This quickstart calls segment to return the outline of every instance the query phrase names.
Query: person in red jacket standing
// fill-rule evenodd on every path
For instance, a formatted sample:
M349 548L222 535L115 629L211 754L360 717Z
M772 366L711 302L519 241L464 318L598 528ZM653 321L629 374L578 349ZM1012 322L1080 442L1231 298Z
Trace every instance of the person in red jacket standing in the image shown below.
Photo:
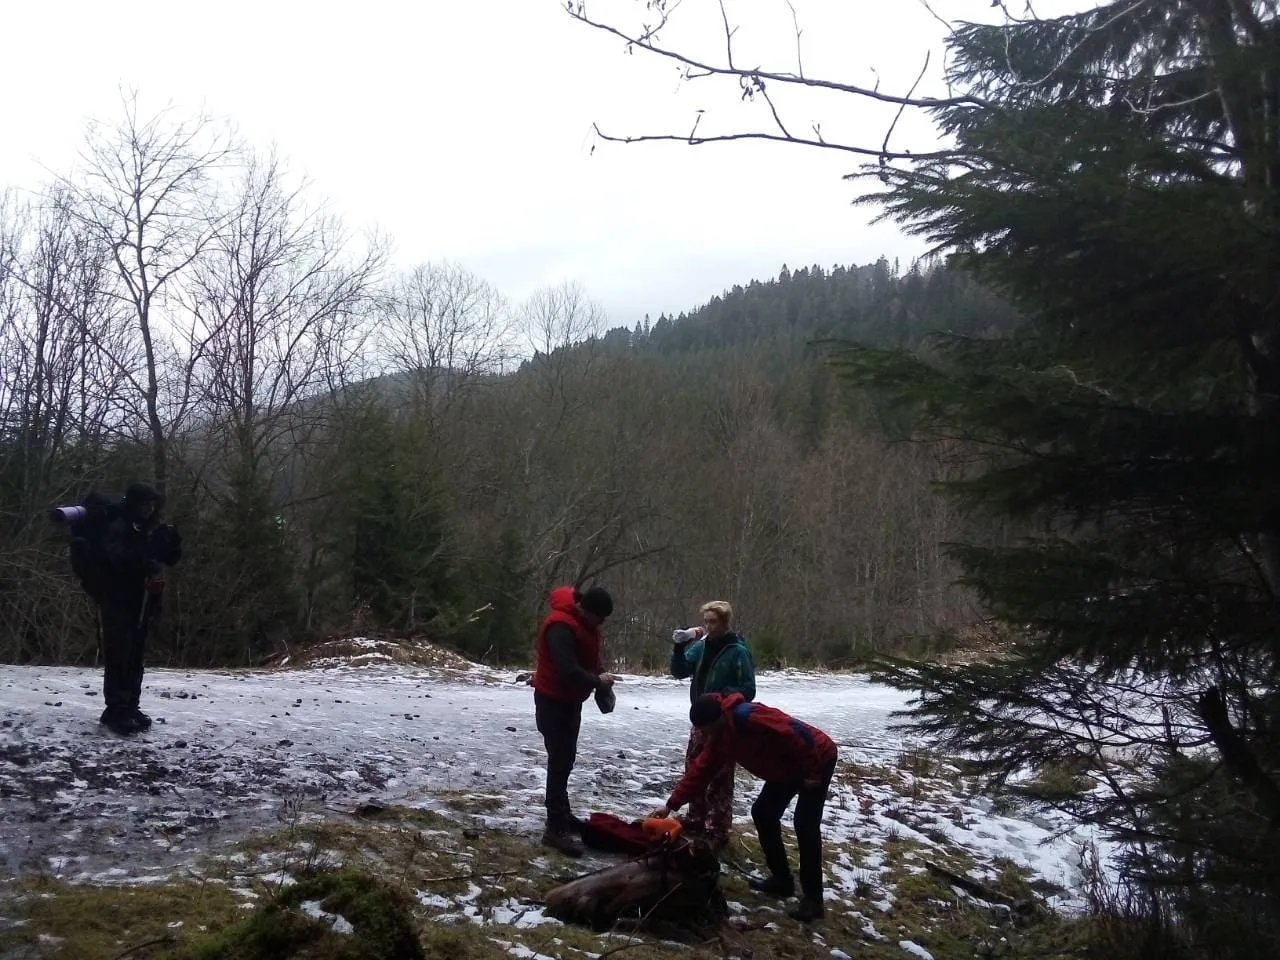
M549 596L550 611L539 631L533 680L536 724L547 750L546 801L546 828L541 842L569 856L581 856L584 850L574 834L580 832L581 822L573 815L568 796L568 780L575 763L583 703L595 692L611 690L614 678L603 669L600 627L612 612L613 602L607 591L598 585L581 592L569 585L553 589Z
M671 794L666 806L652 813L661 819L699 795L724 766L736 763L766 782L751 810L771 877L750 881L755 890L787 899L794 894L794 884L782 838L780 818L797 795L794 824L799 850L802 899L790 916L805 922L824 916L820 824L837 757L836 744L822 731L775 708L747 701L741 694L707 694L697 698L690 711L690 722L707 736L707 746L692 763Z

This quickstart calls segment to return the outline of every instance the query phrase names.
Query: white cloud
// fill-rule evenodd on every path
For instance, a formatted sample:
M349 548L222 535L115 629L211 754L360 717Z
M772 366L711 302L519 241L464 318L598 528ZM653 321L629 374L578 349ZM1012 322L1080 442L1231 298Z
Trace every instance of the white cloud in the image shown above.
M60 171L71 165L87 118L116 118L121 84L140 90L144 110L172 101L182 111L205 108L233 120L255 145L276 144L354 226L378 225L395 239L397 262L447 258L462 262L516 298L541 284L577 278L605 305L614 324L686 309L734 283L775 274L781 264L865 262L880 254L908 257L922 248L890 227L868 228L873 211L848 206L854 189L840 178L857 164L851 156L763 143L700 146L598 144L591 154L593 120L618 133L684 131L700 107L708 130L763 126L768 118L760 105L738 104L733 84L706 80L681 85L673 64L641 53L627 57L618 41L571 21L558 0L433 0L417 4L380 0L361 3L227 0L214 6L137 0L119 3L10 4L0 67L0 184L34 187L46 178L40 164ZM935 68L925 86L936 93L941 27L921 4L902 0L798 0L806 71L864 84L900 91L911 85L926 49L935 49ZM740 61L792 66L795 40L784 0L735 0L727 8L739 24ZM878 142L894 111L845 96L790 97L787 111L800 129L821 117L825 134ZM685 0L669 41L712 57L722 56L718 3ZM638 0L592 0L589 10L601 17L643 9ZM929 124L908 116L899 132L902 141L931 142ZM988 4L953 0L938 7L981 16Z

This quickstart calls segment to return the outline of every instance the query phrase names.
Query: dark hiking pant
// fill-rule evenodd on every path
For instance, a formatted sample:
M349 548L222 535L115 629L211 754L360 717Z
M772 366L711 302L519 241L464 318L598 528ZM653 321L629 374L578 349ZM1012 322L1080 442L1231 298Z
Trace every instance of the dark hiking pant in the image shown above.
M792 799L798 797L794 817L794 825L799 851L801 889L804 895L820 903L822 898L821 820L835 765L833 761L823 769L817 788L807 790L801 782L767 781L752 807L752 815L766 862L772 875L783 882L791 879L791 872L782 838L781 819Z
M113 713L137 710L139 706L144 669L144 657L148 622L142 616L142 599L140 594L136 601L107 600L100 605L101 625L101 646L104 669L103 695L106 708Z
M554 832L570 832L575 824L568 796L568 781L576 760L576 753L580 727L582 704L556 700L534 691L536 727L543 738L547 756L547 770L545 796L547 815L547 830Z

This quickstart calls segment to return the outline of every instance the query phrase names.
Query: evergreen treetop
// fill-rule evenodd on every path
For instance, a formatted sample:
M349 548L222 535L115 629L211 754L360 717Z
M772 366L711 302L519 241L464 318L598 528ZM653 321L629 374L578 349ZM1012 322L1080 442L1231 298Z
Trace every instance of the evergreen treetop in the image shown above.
M849 377L910 409L918 437L946 440L967 471L949 487L969 504L1022 532L1018 541L952 546L966 579L1016 638L1008 656L995 664L954 667L891 663L884 676L924 692L914 720L1004 779L1062 764L1091 772L1052 799L1126 842L1125 875L1160 915L1170 908L1191 943L1241 956L1280 954L1280 694L1276 676L1280 636L1280 147L1280 26L1275 3L1238 0L1118 0L1072 16L960 27L951 39L951 81L969 96L933 111L955 148L946 157L874 165L861 173L885 185L870 199L1007 296L1028 319L1010 338L947 338L916 355L866 347L847 350L839 360Z

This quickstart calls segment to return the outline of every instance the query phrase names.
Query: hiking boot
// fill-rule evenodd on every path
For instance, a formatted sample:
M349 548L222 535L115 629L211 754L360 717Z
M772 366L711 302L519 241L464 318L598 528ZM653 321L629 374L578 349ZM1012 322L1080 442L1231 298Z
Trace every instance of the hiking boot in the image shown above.
M115 708L107 708L100 717L99 723L118 735L129 736L137 733L142 729L135 718L128 711Z
M822 901L807 896L802 898L795 909L788 911L788 916L800 922L805 923L822 919L825 915L825 910Z
M541 841L543 845L554 849L567 856L577 858L583 856L584 848L568 831L557 831L547 830L544 834Z
M772 896L782 899L787 899L794 895L794 882L790 877L784 878L779 878L775 876L771 876L764 878L749 878L748 883L751 889L763 895Z
M130 712L130 717L137 727L139 731L146 731L150 729L152 725L152 718L136 708Z

